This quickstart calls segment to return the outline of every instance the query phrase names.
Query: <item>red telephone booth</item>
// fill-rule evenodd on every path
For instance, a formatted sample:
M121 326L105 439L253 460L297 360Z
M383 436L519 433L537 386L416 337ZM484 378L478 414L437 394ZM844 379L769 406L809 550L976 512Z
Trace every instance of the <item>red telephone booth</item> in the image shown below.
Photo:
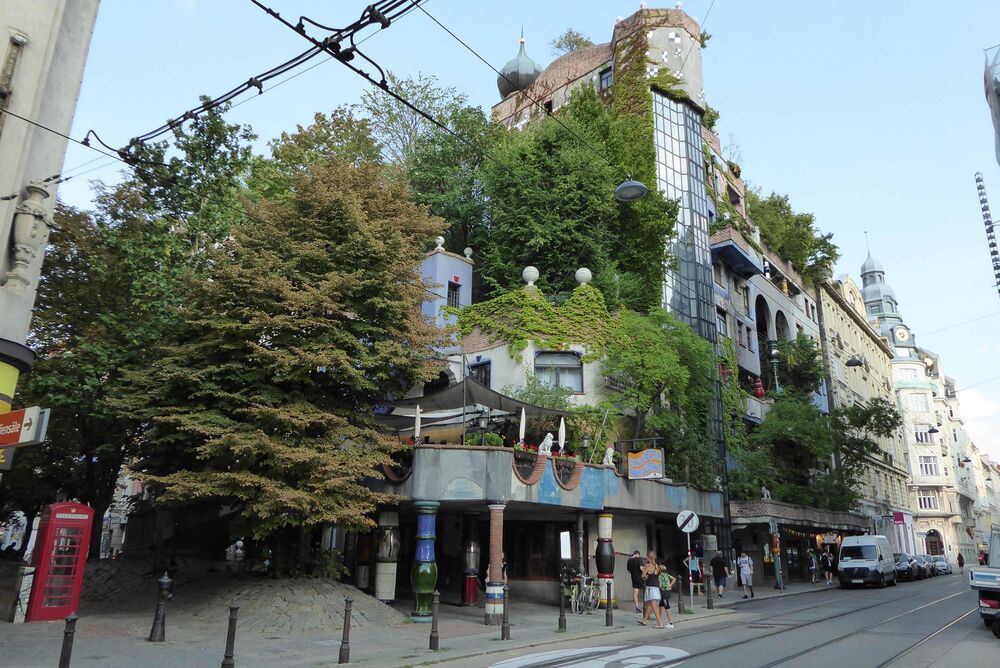
M78 503L67 502L48 505L42 516L32 556L32 564L35 568L26 618L28 622L59 620L76 611L81 591L93 520L93 510L88 506Z

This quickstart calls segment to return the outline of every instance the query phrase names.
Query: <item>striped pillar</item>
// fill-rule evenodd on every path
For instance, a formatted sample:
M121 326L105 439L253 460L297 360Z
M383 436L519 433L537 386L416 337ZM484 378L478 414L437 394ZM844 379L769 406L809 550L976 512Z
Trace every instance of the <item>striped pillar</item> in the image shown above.
M503 515L506 505L501 503L488 505L490 516L489 577L486 583L486 600L484 624L489 625L501 625L504 603L503 586Z
M598 517L598 541L595 559L597 570L598 584L600 588L600 602L602 606L607 605L608 583L611 583L611 604L616 605L614 586L614 565L615 559L612 538L612 527L613 513L600 513Z
M400 544L398 513L394 511L386 511L379 514L377 536L377 549L375 571L375 597L385 603L391 603L395 600L396 586L397 566Z
M415 598L415 608L411 616L412 621L427 622L432 621L432 601L438 578L438 570L435 557L436 523L436 513L441 503L435 501L419 501L415 503L417 515L416 548L414 562L411 571L411 583Z

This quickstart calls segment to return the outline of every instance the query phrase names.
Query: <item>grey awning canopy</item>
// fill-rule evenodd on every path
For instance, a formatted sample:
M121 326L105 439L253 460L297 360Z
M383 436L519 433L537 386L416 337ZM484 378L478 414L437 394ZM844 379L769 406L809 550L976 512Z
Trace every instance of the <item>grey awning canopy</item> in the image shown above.
M468 378L440 392L427 396L399 400L392 403L392 408L411 409L419 405L422 411L446 410L478 405L514 414L519 412L523 408L528 416L570 416L569 412L546 408L526 403L499 393L472 379Z

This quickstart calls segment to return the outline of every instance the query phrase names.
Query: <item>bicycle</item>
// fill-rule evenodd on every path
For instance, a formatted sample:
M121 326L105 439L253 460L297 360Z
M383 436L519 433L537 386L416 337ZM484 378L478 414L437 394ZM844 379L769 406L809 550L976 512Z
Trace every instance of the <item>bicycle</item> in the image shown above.
M574 613L580 614L597 610L600 602L600 591L599 586L593 577L578 574L574 569L564 567L562 574L563 594L569 601L570 610Z

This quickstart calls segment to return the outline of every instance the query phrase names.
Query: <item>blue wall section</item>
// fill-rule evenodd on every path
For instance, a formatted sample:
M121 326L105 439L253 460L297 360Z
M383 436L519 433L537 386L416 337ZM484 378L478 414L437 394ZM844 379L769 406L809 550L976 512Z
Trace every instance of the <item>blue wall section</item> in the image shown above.
M580 496L579 507L600 510L604 508L603 471L589 467L584 467L583 473L578 490L579 489Z
M537 484L538 493L537 494L537 500L542 503L553 504L560 505L561 489L556 482L552 471L552 467L547 465L544 470L543 476Z

